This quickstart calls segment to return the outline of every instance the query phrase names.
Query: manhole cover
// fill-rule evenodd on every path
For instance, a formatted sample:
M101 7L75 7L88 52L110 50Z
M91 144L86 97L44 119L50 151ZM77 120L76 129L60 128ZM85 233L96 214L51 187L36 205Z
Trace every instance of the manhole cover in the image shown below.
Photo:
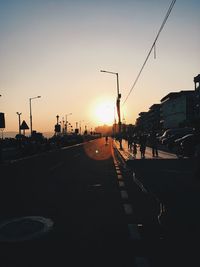
M52 229L53 225L53 221L51 219L37 216L26 216L28 217L23 217L11 219L3 222L4 223L0 223L0 242L16 242L30 240L38 237L48 232Z

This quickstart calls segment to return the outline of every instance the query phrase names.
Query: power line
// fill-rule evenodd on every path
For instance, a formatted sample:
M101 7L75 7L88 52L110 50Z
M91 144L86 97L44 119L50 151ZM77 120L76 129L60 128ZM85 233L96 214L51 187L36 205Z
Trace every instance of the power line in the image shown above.
M123 105L125 104L127 100L135 86L145 66L153 49L154 49L154 59L156 56L156 46L155 46L159 36L171 12L176 1L177 0L173 0L170 5L168 10L162 23L160 28L154 41L151 47L143 64L133 84L126 98L123 103Z

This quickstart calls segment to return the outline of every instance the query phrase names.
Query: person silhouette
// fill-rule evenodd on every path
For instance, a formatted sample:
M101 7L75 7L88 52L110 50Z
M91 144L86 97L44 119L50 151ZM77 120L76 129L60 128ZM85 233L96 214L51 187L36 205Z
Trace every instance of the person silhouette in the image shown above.
M137 145L135 141L133 144L133 152L134 158L136 158L137 152Z
M147 138L145 134L141 134L140 139L139 141L140 145L141 158L144 159L145 158L146 146Z
M106 134L105 138L106 146L108 143L108 136Z
M149 142L150 140L150 145L152 149L152 157L158 157L158 144L156 136L156 134L157 133L153 132L150 134L150 138Z

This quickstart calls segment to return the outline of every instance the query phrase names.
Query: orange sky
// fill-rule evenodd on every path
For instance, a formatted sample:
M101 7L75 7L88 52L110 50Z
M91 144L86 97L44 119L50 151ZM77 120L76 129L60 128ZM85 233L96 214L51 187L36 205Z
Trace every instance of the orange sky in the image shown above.
M53 131L57 113L60 117L60 121L67 113L73 113L67 119L75 128L75 123L80 121L89 128L93 128L98 125L104 123L108 117L114 116L113 112L117 94L116 77L113 75L99 72L103 69L119 73L120 89L123 103L142 65L153 42L171 1L164 1L154 0L150 1L110 0L94 1L90 0L66 1L32 1L0 1L0 35L1 39L0 50L1 61L0 70L0 112L5 112L6 118L6 131L18 131L18 118L15 112L22 112L22 120L26 120L29 126L29 98L41 95L41 98L32 100L33 122L33 129L39 131ZM194 88L193 77L200 73L199 47L200 41L199 29L200 21L199 13L200 7L200 2L195 0L187 1L177 1L167 23L160 36L157 45L157 55L156 59L151 56L135 88L126 103L122 108L122 115L128 123L134 123L139 112L148 110L153 103L159 103L161 98L170 92ZM98 111L99 104L105 107L102 112ZM104 113L107 108L105 119L97 113Z

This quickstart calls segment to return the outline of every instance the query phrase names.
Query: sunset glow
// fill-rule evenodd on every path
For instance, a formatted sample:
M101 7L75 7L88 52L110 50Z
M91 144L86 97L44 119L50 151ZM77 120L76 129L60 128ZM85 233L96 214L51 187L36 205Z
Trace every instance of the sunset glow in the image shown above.
M114 120L114 108L113 103L109 102L101 102L103 103L99 103L95 109L95 113L94 114L97 121L97 122L101 124L112 125Z
M194 90L193 78L199 73L199 48L200 38L199 31L200 19L199 15L200 1L195 0L187 1L177 1L163 31L160 35L156 48L156 56L151 55L137 83L124 105L124 101L131 89L161 24L170 1L138 1L134 0L116 1L95 1L89 0L81 1L57 0L37 1L11 0L9 1L0 1L0 34L1 38L0 53L1 58L0 71L0 112L5 113L6 126L4 132L18 132L18 117L15 112L22 112L21 119L25 121L29 127L26 134L30 134L30 118L29 99L36 96L41 95L41 99L32 100L33 131L53 133L57 114L60 121L66 118L66 114L73 113L68 119L74 130L82 120L82 127L94 128L102 124L111 124L114 120L114 106L116 105L117 89L116 75L100 72L101 69L119 74L119 91L121 95L121 121L125 117L126 123L134 124L140 112L148 111L149 107L156 103L160 103L161 99L170 92L177 92L181 90Z

